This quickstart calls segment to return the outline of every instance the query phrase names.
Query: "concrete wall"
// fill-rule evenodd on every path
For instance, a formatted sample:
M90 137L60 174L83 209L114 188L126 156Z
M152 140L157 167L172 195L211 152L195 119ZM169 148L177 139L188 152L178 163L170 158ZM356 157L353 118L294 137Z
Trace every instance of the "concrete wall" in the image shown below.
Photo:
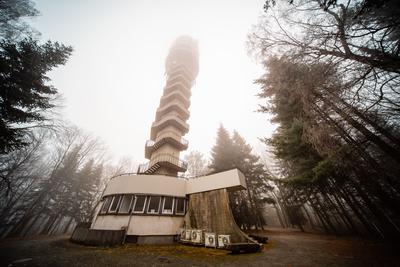
M188 180L186 186L186 194L192 194L201 192L205 192L214 190L225 189L223 188L239 190L246 189L246 184L244 175L237 169L227 171Z
M176 235L178 231L183 225L184 221L184 217L178 216L149 216L133 215L131 219L127 233L129 235ZM104 230L121 230L122 227L126 228L128 225L129 215L101 215L96 218L96 221L92 224L91 229Z
M137 193L142 194L153 194L167 196L183 197L190 194L215 190L226 188L229 190L239 190L246 189L246 185L245 178L239 170L235 169L223 172L187 180L161 175L132 175L115 177L109 182L103 195L104 196L115 194L133 194Z
M89 229L85 226L78 225L75 229L72 235L70 240L73 242L88 245L100 245L105 246L114 245L118 245L122 244L122 241L124 237L124 231L120 230L101 230Z
M239 170L234 169L228 171L192 179L188 180L168 176L158 175L137 175L121 176L113 178L108 184L103 196L118 194L150 194L166 196L184 197L187 195L198 195L190 198L192 212L199 212L196 220L210 220L210 217L200 218L205 214L204 209L208 210L215 201L224 201L223 206L216 209L229 214L225 216L225 222L220 225L227 223L231 225L228 232L237 232L236 225L231 215L228 203L226 199L226 193L221 193L220 189L237 190L246 189L245 177ZM127 235L152 236L159 236L176 235L178 231L184 224L184 217L176 216L136 215L132 216ZM91 229L104 230L119 230L128 227L129 215L97 215L92 224ZM204 192L217 192L218 197L213 194L199 195ZM215 197L214 202L208 202L206 199L211 196ZM213 221L220 217L213 213ZM100 205L95 209L99 212ZM204 224L199 224L203 227Z
M108 184L103 195L104 196L115 194L132 194L136 193L145 194L154 194L158 195L169 196L184 197L186 194L186 180L168 176L158 175L132 175L128 176L121 176L113 178Z

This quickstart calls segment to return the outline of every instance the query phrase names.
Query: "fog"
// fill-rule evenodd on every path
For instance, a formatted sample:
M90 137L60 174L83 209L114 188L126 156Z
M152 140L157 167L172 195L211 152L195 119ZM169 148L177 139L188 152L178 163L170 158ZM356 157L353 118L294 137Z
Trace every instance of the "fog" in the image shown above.
M258 138L270 135L273 129L266 116L255 112L259 102L256 95L260 89L252 82L261 75L262 69L247 54L246 42L248 33L262 11L263 1L249 1L245 4L241 1L113 1L111 6L111 1L61 1L37 0L36 5L42 15L34 19L33 26L42 33L43 39L56 40L73 46L74 52L66 65L58 68L49 74L52 82L65 99L62 113L65 118L80 127L102 138L108 146L113 158L127 157L136 162L144 162L144 145L150 134L150 130L165 82L164 71L164 63L170 46L174 39L183 34L188 34L199 41L200 69L196 84L192 90L189 124L191 129L185 138L189 140L189 151L198 150L207 155L215 142L216 131L221 123L230 131L236 129L256 150L263 150Z

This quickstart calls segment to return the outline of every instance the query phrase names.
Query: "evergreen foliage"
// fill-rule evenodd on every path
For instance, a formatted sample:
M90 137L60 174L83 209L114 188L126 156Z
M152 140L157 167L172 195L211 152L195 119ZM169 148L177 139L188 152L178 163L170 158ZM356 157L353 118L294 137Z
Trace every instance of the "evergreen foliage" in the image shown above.
M254 155L251 148L236 130L231 137L228 131L221 125L218 130L216 143L212 149L211 155L212 155L210 167L214 172L220 172L235 168L239 169L243 173L246 178L247 187L247 191L230 192L230 203L234 217L237 223L241 228L248 229L252 227L258 228L262 228L266 223L263 216L264 202L268 192L271 188L268 184L268 180L269 176L264 168L263 164L259 163L259 157Z
M284 1L267 1L265 7L267 13L249 39L252 51L260 58L265 68L265 74L256 82L261 85L260 97L266 102L259 111L275 115L273 121L279 125L272 138L263 140L272 148L282 170L275 180L279 191L274 192L282 216L281 221L286 221L303 229L304 226L334 234L346 233L367 235L387 239L400 237L400 170L399 166L400 160L399 87L400 81L399 66L399 4L395 1L326 1L314 0L306 1L296 0L283 5Z
M58 43L49 41L43 44L41 44L28 33L21 35L17 35L21 38L13 38L13 31L21 30L21 25L26 25L19 23L22 16L33 16L38 14L35 9L29 10L33 7L30 1L2 1L0 4L0 13L4 14L0 22L3 27L0 38L0 147L0 153L4 154L27 145L23 138L31 132L32 128L39 127L49 127L52 123L43 123L48 119L45 112L54 108L54 104L52 100L57 94L57 90L54 86L47 84L50 80L46 74L57 66L65 64L72 51L72 48Z

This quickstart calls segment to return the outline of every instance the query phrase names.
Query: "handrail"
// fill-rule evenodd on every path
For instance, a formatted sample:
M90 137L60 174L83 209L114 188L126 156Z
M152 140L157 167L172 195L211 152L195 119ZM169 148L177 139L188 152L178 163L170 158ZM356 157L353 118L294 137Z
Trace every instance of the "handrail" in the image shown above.
M117 177L123 176L142 175L150 175L152 174L147 174L143 172L140 171L140 169L144 169L140 167L142 166L146 166L150 163L149 162L142 164L140 164L138 166L138 170L137 172L125 173L120 174L110 177L110 181L111 180ZM184 173L178 176L174 175L164 174L163 175L177 178L186 180L199 178L210 174L211 173L206 174L196 175L185 175Z
M146 163L140 164L139 164L137 173L141 174L145 174L145 172L148 168L149 170L149 162Z
M188 162L182 160L177 157L173 156L169 154L160 154L156 156L149 162L148 163L139 165L138 172L139 173L143 173L149 169L154 165L157 163L162 162L168 162L183 169L187 169Z
M173 131L164 131L166 132L162 132L155 140L155 144L164 138L168 137L172 137L176 140L183 144L184 145L188 145L188 140L187 140L180 135Z
M160 143L164 140L168 138L171 138L175 141L173 142L177 142L181 145L179 147L183 146L183 149L187 148L189 143L188 141L179 134L174 131L168 130L170 131L163 131L154 139L156 140L147 140L145 146L145 152L146 158L150 158L151 153L155 152L154 151L156 146L158 147Z
M137 172L133 173L124 173L112 176L110 179L111 180L117 177L124 176L136 175L139 173Z

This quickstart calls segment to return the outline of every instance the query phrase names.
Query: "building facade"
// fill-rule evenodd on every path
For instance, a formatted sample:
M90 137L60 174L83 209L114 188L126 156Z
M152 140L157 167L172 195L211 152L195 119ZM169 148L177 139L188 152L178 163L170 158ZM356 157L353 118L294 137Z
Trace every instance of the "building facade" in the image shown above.
M124 237L133 240L138 243L172 243L181 228L195 228L197 224L202 230L232 235L236 240L241 242L246 239L235 223L229 205L227 190L241 190L246 188L245 178L241 172L236 169L191 179L184 179L177 176L178 172L186 172L187 164L179 158L180 152L188 148L188 143L183 137L189 130L188 124L191 90L198 73L198 42L187 36L182 36L173 43L166 60L166 83L151 129L150 140L145 143L145 156L150 162L139 166L137 173L133 174L122 174L112 178L107 185L95 212L89 231L87 235L76 232L75 239L85 243L86 236L91 236L88 243L95 244L101 240L111 232L123 232Z
M150 160L148 163L140 166L139 172L149 174L162 174L176 176L178 172L185 172L187 168L187 163L179 159L180 152L187 149L188 145L188 141L182 137L190 130L187 121L190 115L189 111L191 91L198 73L198 46L197 41L187 36L182 36L175 41L170 50L165 63L166 82L160 102L159 106L156 112L155 119L151 127L150 140L146 141L145 152L145 157Z

